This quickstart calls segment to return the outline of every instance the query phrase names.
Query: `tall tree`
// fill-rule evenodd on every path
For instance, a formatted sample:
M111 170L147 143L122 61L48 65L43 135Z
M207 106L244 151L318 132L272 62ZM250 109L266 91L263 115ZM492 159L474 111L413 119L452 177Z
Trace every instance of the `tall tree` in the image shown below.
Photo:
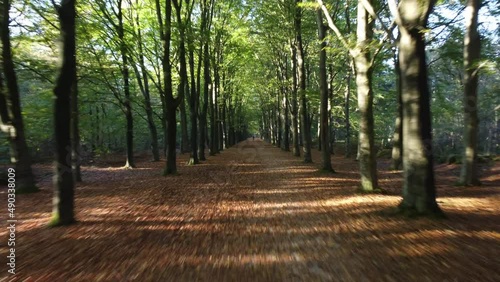
M139 87L144 98L144 106L146 114L147 122L150 133L151 139L151 148L153 159L153 161L159 161L160 157L159 156L158 135L156 126L154 121L150 90L149 77L148 71L146 67L145 61L144 42L142 32L142 25L140 19L140 5L139 0L136 0L135 5L137 10L135 17L135 36L137 40L137 47L138 47L136 56L138 60L138 64L140 68L140 70L134 62L132 65L134 69ZM134 61L134 58L132 55L132 61ZM131 0L128 0L130 5Z
M360 165L361 183L360 190L364 192L372 192L378 190L378 183L376 167L376 159L374 143L373 93L372 84L372 76L375 59L380 49L374 52L372 51L370 46L373 38L373 22L375 13L370 0L358 0L357 12L357 43L355 48L350 47L346 39L335 24L322 0L317 0L328 22L328 24L353 59L355 68L358 102L358 107L360 111L360 123L358 149L358 157ZM391 32L385 31L389 34Z
M320 109L320 133L322 156L322 170L329 171L333 171L331 163L331 156L329 132L330 131L329 122L329 111L328 107L329 99L326 62L326 44L325 40L327 28L323 23L322 10L317 10L318 37L321 43L320 46L319 77L320 91L320 98L321 102Z
M194 50L195 52L194 32L192 22L190 18L187 31L188 31L188 46L189 58L190 80L191 85L190 89L189 102L190 113L191 129L191 152L190 159L188 164L194 165L199 163L198 150L198 115L199 95L199 91L196 83L195 68L195 59ZM193 15L190 12L190 17ZM198 58L199 60L202 58Z
M480 7L480 0L468 0L466 5L465 14L465 18L466 30L464 40L464 75L463 79L464 91L464 105L465 121L464 140L465 150L463 156L460 179L460 183L464 185L476 185L480 184L477 172L477 145L478 125L479 121L478 116L478 99L477 95L478 85L478 74L479 70L478 66L480 57L481 42L478 30L478 14Z
M199 148L199 160L206 160L205 151L207 140L207 136L208 132L207 127L207 117L208 111L211 80L210 61L210 50L209 46L210 40L210 30L212 22L214 4L214 0L201 0L201 26L200 31L201 35L200 40L199 58L198 73L198 82L200 85L201 67L203 64L203 103L201 108L200 117L199 133L200 137ZM201 85L196 88L201 90Z
M178 50L179 54L179 70L180 82L178 86L178 97L182 97L182 99L179 106L180 110L181 124L181 152L187 152L189 148L189 141L187 123L187 116L186 111L185 100L189 93L189 84L187 71L186 52L186 28L189 23L185 23L182 17L182 7L183 1L172 0L172 3L175 9L175 15L177 20L177 24L179 36L179 46ZM190 0L185 1L187 8L189 15L190 13ZM189 16L185 18L189 19Z
M361 180L361 191L373 191L378 188L378 183L376 165L376 154L374 144L373 90L372 85L373 63L369 46L372 41L373 33L372 27L373 25L373 20L361 0L358 2L357 25L357 42L354 63L356 70L356 80L358 99L358 106L361 116L360 120L359 139L359 157ZM372 0L365 0L369 2Z
M121 57L122 61L121 69L123 81L124 93L124 100L123 102L126 119L126 162L125 167L130 168L135 168L134 155L133 136L134 128L132 110L131 103L130 88L129 73L128 56L127 47L125 39L125 30L124 26L123 17L122 0L118 0L117 5L117 10L116 14L118 19L117 31L119 40Z
M346 85L344 97L344 104L345 126L346 135L345 148L345 156L346 158L350 157L351 153L351 135L350 112L350 98L351 88L352 70L353 68L352 63L352 59L350 56L349 52L347 52L347 59L349 63L349 67L347 71L346 81ZM346 31L349 35L351 32L350 15L348 1L346 2L344 13L346 24Z
M72 167L73 177L76 182L82 182L81 171L81 155L80 140L79 117L78 90L78 80L77 76L76 67L74 68L75 72L73 74L73 88L71 94L71 145Z
M75 0L62 0L60 5L56 7L59 16L62 45L62 64L58 78L54 90L54 113L55 129L56 151L56 174L54 180L54 194L52 218L50 224L54 226L59 225L67 225L75 222L74 213L74 182L72 172L71 155L68 155L68 149L71 145L71 103L70 99L76 71L75 28L75 20L76 16L75 5Z
M298 88L300 103L301 129L303 140L304 162L308 163L312 162L311 149L312 138L310 125L311 125L307 108L306 83L306 79L305 56L302 39L302 0L296 0L294 25L295 31L295 45L297 61L297 74Z
M27 193L40 191L35 185L35 181L31 166L31 159L26 141L23 119L21 112L20 94L12 56L9 25L10 21L9 13L11 0L4 0L0 5L0 34L2 45L2 67L6 82L6 89L0 82L0 129L7 133L11 150L11 161L15 166L17 178L16 185L16 193ZM0 81L3 79L0 73ZM65 149L69 151L69 146Z
M292 75L292 91L291 106L292 128L292 139L293 145L292 151L294 156L300 156L300 144L299 139L300 137L298 127L299 129L299 122L298 99L298 91L297 68L297 52L295 47L295 43L291 43L291 53Z
M167 136L168 141L166 166L164 172L165 175L177 173L176 158L176 136L177 132L176 115L176 110L183 98L183 91L179 92L180 96L174 97L172 89L172 67L170 62L172 29L172 1L166 1L165 8L165 13L163 17L160 8L161 6L159 0L156 0L157 14L160 25L161 39L163 42L163 47L162 66L164 85L164 93L166 108Z
M104 33L101 35L105 46L112 54L115 60L120 60L119 66L121 78L116 78L113 72L111 77L106 73L103 65L102 54L98 54L97 49L91 45L92 50L100 65L99 69L106 84L118 101L121 109L125 116L126 124L125 128L126 132L125 140L126 144L126 159L125 168L134 168L135 164L133 155L134 151L134 135L133 137L134 127L130 89L130 80L129 65L130 57L129 47L127 44L126 31L124 19L124 5L123 0L109 1L101 0L96 2L95 6L100 13L99 15L102 19L106 28ZM119 56L115 54L113 50L118 50ZM116 34L117 38L114 37Z
M403 147L403 164L404 176L403 199L399 207L401 211L419 214L439 214L441 211L436 201L436 190L433 165L433 156L431 127L430 96L426 60L424 32L427 28L428 19L436 0L401 0L398 7L394 0L390 0L389 5L400 31L399 50L399 61L401 73L401 82L403 113L403 139L406 143Z
M397 103L397 115L395 123L395 128L393 138L393 146L391 155L392 161L391 168L394 170L399 170L402 164L402 148L403 144L402 133L402 104L401 89L400 76L401 78L399 62L397 58L398 55L396 51L394 55L395 57L394 63L395 65L396 87Z

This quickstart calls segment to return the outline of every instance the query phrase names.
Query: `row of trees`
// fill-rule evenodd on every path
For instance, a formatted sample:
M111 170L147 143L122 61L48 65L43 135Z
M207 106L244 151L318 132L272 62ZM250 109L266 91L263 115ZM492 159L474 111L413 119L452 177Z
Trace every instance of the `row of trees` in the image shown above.
M478 71L483 67L497 74L496 64L479 62L478 1L469 0L465 6L446 3L439 6L466 16L467 29L460 28L456 17L450 20L436 12L429 26L429 18L435 5L434 1L420 1L417 9L411 0L381 2L372 0L325 2L321 1L207 0L99 0L91 4L64 0L58 5L52 1L37 0L26 3L4 0L1 13L2 69L0 77L0 109L2 131L10 138L11 157L19 176L18 191L31 192L37 190L31 169L30 153L37 154L55 146L58 166L55 224L72 222L73 181L81 181L80 165L87 152L92 155L123 148L126 168L135 167L134 153L140 140L142 148L148 148L154 161L166 156L165 174L176 174L176 151L190 152L190 164L196 164L208 154L213 155L259 129L264 138L310 163L314 142L322 152L322 170L332 171L331 152L336 140L344 140L346 156L351 155L353 134L358 131L357 145L362 191L373 192L379 189L376 167L377 148L393 143L392 154L395 169L403 165L405 182L403 208L422 212L437 212L433 171L433 134L438 136L439 143L460 140L442 131L432 130L430 113L439 109L439 125L448 128L450 123L466 124L464 163L461 178L463 184L477 184L476 164L478 131L492 145L498 138L497 97L493 94L498 84L494 74L486 77L492 82L480 88L486 98L481 107L486 109L482 128L478 121ZM465 100L463 118L456 119L456 108L448 106L461 88ZM442 68L453 66L448 72L461 74L457 88L451 89ZM482 52L495 59L494 40L480 40L487 43ZM54 140L45 131L53 123L57 126ZM55 81L52 74L59 69L59 56L63 61L61 74ZM445 51L465 46L463 55ZM48 111L52 98L56 97L54 111ZM64 49L58 48L57 39L61 34ZM452 64L439 64L440 59Z
M190 165L206 159L206 154L214 155L245 138L250 129L246 121L250 111L243 106L250 88L239 73L244 59L251 54L242 34L229 32L227 28L241 28L243 10L238 7L240 1L228 1L217 3L213 0L191 1L134 1L130 0L98 1L92 5L80 2L77 7L74 0L61 2L33 1L26 7L4 1L2 22L3 72L7 79L8 90L2 86L0 105L2 110L2 130L10 135L12 158L19 176L17 192L37 192L31 168L31 160L23 128L19 88L16 83L15 55L10 48L11 37L29 45L28 49L49 50L54 52L29 64L20 63L17 67L20 73L28 72L36 77L36 83L26 80L25 85L36 84L37 90L53 85L55 140L57 171L55 183L56 189L52 225L73 223L73 193L74 181L81 181L80 167L83 145L101 142L107 129L104 120L110 113L123 115L126 160L125 167L134 169L134 126L138 116L142 117L147 125L153 160L158 162L162 146L166 157L165 175L177 173L176 158L179 142L181 151L190 153ZM61 75L54 82L48 73L56 67L54 57L61 55ZM11 31L12 24L9 15L24 8L18 16L24 23ZM89 133L81 136L80 119L90 121L90 126L82 128ZM63 48L58 50L52 42L60 34ZM163 142L161 147L156 125L160 121ZM179 126L181 134L179 139L177 132ZM159 110L154 109L159 104Z
M450 23L439 17L429 27L429 18L436 5L435 1L394 1L383 2L367 0L328 3L318 0L313 3L296 0L280 2L279 6L267 7L265 1L257 1L255 13L259 27L264 35L262 41L273 51L272 63L267 71L269 80L274 76L276 83L261 99L269 106L263 108L261 133L266 139L287 151L291 142L294 155L300 155L299 144L303 145L303 160L311 163L311 128L317 119L318 137L318 147L322 152L322 170L332 171L331 156L336 124L344 120L346 156L349 155L351 123L350 110L351 79L354 75L357 104L358 154L361 183L360 188L363 192L379 191L376 163L377 152L375 138L376 121L374 117L375 89L389 92L387 87L377 87L373 74L376 67L382 73L389 67L393 68L390 78L383 76L383 82L393 89L394 95L380 94L394 100L392 109L385 107L382 111L390 110L396 118L393 128L392 149L393 169L404 168L404 185L402 209L426 213L440 212L435 200L436 195L433 166L433 132L431 124L431 91L434 81L428 71L428 46L434 44L443 28L456 29L458 14ZM454 61L463 61L462 74L463 126L463 156L460 183L464 185L479 185L477 171L479 122L478 117L478 73L487 65L480 58L480 37L478 29L478 17L481 1L470 0L461 8L447 7L464 14L465 22L462 39L463 57L454 57ZM489 142L494 142L497 120L488 124L493 129L487 137ZM439 40L439 44L446 44L448 40L456 40L457 34L449 34L454 37ZM301 28L302 22L312 23L315 16L317 25ZM273 23L276 25L272 35L265 33ZM305 32L308 39L306 53L303 38ZM280 23L275 22L276 13L283 19ZM356 20L356 31L351 27L354 16ZM430 51L434 61L436 52ZM497 110L489 110L489 117Z

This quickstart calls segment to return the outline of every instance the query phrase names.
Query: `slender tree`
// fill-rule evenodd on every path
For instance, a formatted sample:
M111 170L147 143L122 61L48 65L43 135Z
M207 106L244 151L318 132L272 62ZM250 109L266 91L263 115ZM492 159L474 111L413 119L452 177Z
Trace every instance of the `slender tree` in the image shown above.
M146 118L151 139L151 148L153 159L155 162L160 160L157 129L154 121L150 90L149 76L145 61L144 42L142 32L142 25L140 19L140 12L137 11L135 17L135 36L137 40L137 52L135 60L133 55L131 57L133 62L132 63L138 84L144 99L144 107L146 114ZM135 5L138 10L140 6L139 0L136 0ZM138 61L139 68L137 65L134 61Z
M133 153L134 153L133 138L134 127L131 103L130 89L129 68L129 60L127 47L125 39L125 30L123 20L122 0L118 0L117 5L117 14L118 22L117 31L119 40L120 48L120 52L122 61L121 70L124 85L124 98L123 102L124 110L126 118L126 162L125 167L130 168L134 168L135 166L134 158Z
M310 123L307 107L306 84L306 78L305 57L302 39L302 8L301 6L302 0L296 0L294 24L295 32L295 45L297 61L297 72L298 90L300 102L301 130L303 139L304 162L308 163L312 162L311 149L311 145L312 141Z
M360 123L358 149L358 155L356 159L359 160L360 166L361 183L360 190L364 192L372 192L378 190L378 181L376 167L376 158L374 144L373 92L372 85L372 76L375 58L380 50L373 52L370 47L373 37L373 21L376 16L370 0L358 0L357 12L357 43L355 48L350 47L346 39L335 24L322 0L317 0L328 22L328 24L343 45L348 51L354 62L355 70L358 101L358 106L360 113ZM385 27L387 34L391 34Z
M294 156L300 156L299 132L298 127L299 129L299 125L298 98L298 91L297 68L297 52L294 46L294 42L291 48L291 54L292 76L292 91L291 106L292 128L292 139L293 145L292 151Z
M395 128L393 138L393 145L391 157L392 161L391 167L393 170L397 170L401 168L402 162L402 148L403 144L402 133L402 103L401 99L402 99L401 95L400 70L399 63L397 57L397 52L395 52L396 59L394 60L395 66L396 83L397 107L397 115L395 123Z
M190 113L191 129L191 152L190 159L188 164L194 165L199 163L198 150L198 116L199 94L199 90L197 86L195 72L195 60L194 53L195 49L194 38L194 33L191 19L187 29L188 33L188 45L189 59L190 81L191 85L190 89L189 102ZM190 13L190 18L192 15Z
M72 165L73 177L76 182L82 182L81 169L81 154L80 141L79 118L78 93L78 80L75 66L75 72L73 75L73 88L71 94L71 145Z
M167 136L168 141L166 166L164 172L165 175L177 173L176 158L176 139L177 133L176 114L176 110L180 104L184 96L184 92L179 92L180 96L174 97L172 89L172 67L170 63L172 27L172 1L166 1L164 18L159 8L160 6L159 0L156 0L157 14L161 29L161 38L163 42L163 47L162 66L164 85L164 92L166 108Z
M203 64L203 103L201 107L199 131L200 136L199 151L199 159L202 161L206 160L205 151L207 140L207 136L208 132L207 127L207 119L209 102L210 88L211 83L212 83L210 67L210 50L209 46L210 40L210 31L212 20L214 5L214 0L202 0L201 5L201 26L200 30L201 34L199 55L198 76L198 82L200 85L201 67ZM201 85L197 87L201 91Z
M326 60L326 44L325 40L327 28L323 23L323 18L322 11L318 9L317 12L318 36L321 42L320 49L319 74L320 90L320 98L321 102L320 107L320 133L322 157L322 170L327 171L333 171L331 163L331 156L329 134L330 129L329 124L329 111L328 106L329 102Z
M478 24L478 12L480 8L480 0L468 0L466 5L465 14L465 18L466 30L464 40L464 75L463 79L464 91L464 105L465 121L464 140L465 150L463 156L460 179L461 185L478 185L480 182L477 173L477 140L479 119L478 118L478 100L477 96L478 82L478 74L479 70L478 65L480 57L481 42L479 33L477 28Z

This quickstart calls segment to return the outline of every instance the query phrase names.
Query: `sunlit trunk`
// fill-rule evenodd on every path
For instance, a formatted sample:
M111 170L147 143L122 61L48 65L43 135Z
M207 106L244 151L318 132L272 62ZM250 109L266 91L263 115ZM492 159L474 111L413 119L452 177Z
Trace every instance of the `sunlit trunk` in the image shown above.
M479 124L478 113L477 88L478 90L478 65L480 57L480 49L481 45L479 33L477 29L478 21L478 13L480 6L480 0L468 0L466 10L465 8L466 31L464 39L464 76L463 80L464 88L464 121L465 125L464 136L464 144L465 150L463 157L460 179L460 183L464 185L476 185L480 184L477 172L477 147L478 125Z
M357 29L357 45L356 47L357 53L354 59L354 63L356 70L356 79L358 102L358 107L360 112L359 133L359 158L361 181L361 185L360 189L365 192L369 192L378 188L378 183L376 167L376 159L374 143L374 129L373 106L373 100L372 77L373 67L371 62L371 57L369 44L371 43L373 34L372 29L373 22L363 5L359 1L358 6Z
M404 174L403 199L399 207L402 211L420 214L441 213L436 201L436 191L433 166L433 157L431 127L430 98L426 60L424 35L421 30L426 30L428 16L432 9L434 1L421 1L417 10L415 6L415 1L401 0L399 8L399 12L401 16L402 26L399 26L401 37L399 43L399 60L401 72L401 81L403 112L403 139L405 143L403 147L403 164Z

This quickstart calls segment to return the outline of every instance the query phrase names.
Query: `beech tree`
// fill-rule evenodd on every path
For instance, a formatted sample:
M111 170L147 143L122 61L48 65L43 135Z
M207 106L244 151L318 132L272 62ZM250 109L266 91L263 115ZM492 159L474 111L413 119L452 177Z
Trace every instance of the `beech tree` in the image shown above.
M329 100L328 89L327 73L326 62L326 44L325 40L326 34L326 27L323 22L323 16L321 10L317 10L318 36L321 43L320 48L319 76L320 88L320 98L321 102L320 109L320 129L321 131L320 136L321 140L322 162L322 170L329 171L333 171L331 163L330 136L329 135L330 128L329 127L329 113L328 104Z
M465 17L466 30L464 40L464 75L463 79L464 91L464 107L465 119L464 142L465 152L464 150L460 179L460 183L464 185L476 185L480 184L477 172L477 145L478 123L478 97L477 93L479 65L481 41L477 26L478 26L478 14L480 7L480 0L468 0L466 4Z
M67 149L71 147L71 93L74 83L74 73L76 73L75 19L76 17L75 0L62 0L60 5L56 5L57 12L59 17L62 45L62 62L59 75L54 90L54 111L56 150L56 170L54 180L54 192L52 218L50 224L52 226L73 224L75 222L74 213L74 182L72 172L71 156Z
M132 66L133 67L138 84L144 99L144 107L146 114L147 122L151 138L151 148L153 159L153 161L159 161L160 159L159 153L158 136L157 130L154 119L154 113L152 107L150 85L150 80L148 70L146 66L145 59L144 42L142 33L143 27L140 18L140 7L139 0L136 0L135 5L136 10L135 21L132 21L134 26L134 36L137 40L137 52L131 56ZM131 1L129 0L129 5L132 5ZM137 60L139 66L137 68Z
M369 0L359 0L357 8L357 33L356 31L357 42L356 46L352 48L345 37L341 32L334 22L322 0L316 0L328 21L328 26L332 29L343 45L348 51L354 62L355 69L358 101L358 107L360 111L360 121L358 150L360 169L361 183L360 190L366 192L378 191L378 183L376 167L376 154L374 144L374 126L372 77L374 64L374 60L381 47L377 51L372 51L370 47L373 37L373 31L372 29L374 17L370 14L374 14L373 8ZM370 9L371 13L367 10Z
M435 4L435 0L401 0L398 6L391 0L390 6L401 35L399 42L399 65L401 72L401 84L403 112L403 139L405 143L403 147L403 167L404 173L403 199L399 207L401 211L420 214L439 214L441 211L436 201L436 189L434 176L431 125L430 100L430 92L428 82L425 47L425 32L429 16Z
M296 0L294 25L295 31L295 52L297 67L296 65L298 90L300 102L300 110L301 130L303 141L304 162L308 163L312 162L311 151L311 132L309 114L307 109L306 84L306 80L305 57L302 39L302 8L301 6L302 0Z
M171 1L166 1L164 13L162 12L159 0L156 1L157 16L160 28L160 36L163 43L162 69L163 73L163 94L165 98L166 111L165 114L165 120L167 123L167 139L168 141L166 166L164 172L165 175L177 173L176 156L176 146L177 142L176 137L177 130L176 119L176 110L183 100L184 92L182 91L178 92L181 96L174 97L172 87L172 67L170 62L172 29L172 5Z

